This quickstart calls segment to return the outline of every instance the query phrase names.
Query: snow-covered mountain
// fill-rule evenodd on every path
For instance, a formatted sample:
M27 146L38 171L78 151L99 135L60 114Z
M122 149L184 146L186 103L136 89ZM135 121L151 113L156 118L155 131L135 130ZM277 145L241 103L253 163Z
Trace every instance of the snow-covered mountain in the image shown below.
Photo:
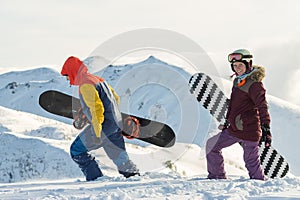
M38 106L38 97L42 92L50 89L57 90L77 96L77 88L70 87L64 77L60 76L59 72L51 68L39 68L22 71L16 71L0 74L0 139L2 156L0 158L0 195L6 199L51 198L78 198L125 199L146 198L150 199L207 198L235 198L239 199L254 196L259 198L270 197L300 197L300 162L297 155L297 130L300 120L300 108L275 97L268 96L272 120L273 146L289 161L292 174L283 179L269 180L265 182L249 180L242 159L242 152L240 147L236 145L224 150L227 172L230 179L222 181L206 180L206 165L204 148L205 140L211 135L217 133L216 122L210 117L209 113L196 103L193 96L189 94L187 82L192 72L184 67L171 65L151 56L147 59L138 63L119 66L109 66L96 73L104 77L116 90L122 99L120 107L122 111L164 122L171 126L176 132L176 146L169 148L161 148L136 140L128 140L126 145L130 156L142 171L142 176L132 178L127 180L119 176L111 162L105 155L102 149L93 152L99 162L106 176L100 180L90 183L82 182L83 178L80 171L70 158L68 153L69 145L79 131L72 127L70 120L47 113ZM231 83L212 75L213 79L229 94ZM89 66L94 68L98 57L93 57L85 60Z

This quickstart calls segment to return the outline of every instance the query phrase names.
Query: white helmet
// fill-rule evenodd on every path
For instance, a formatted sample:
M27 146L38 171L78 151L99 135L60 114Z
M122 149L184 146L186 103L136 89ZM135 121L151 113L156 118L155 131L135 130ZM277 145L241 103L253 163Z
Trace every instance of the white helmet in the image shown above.
M228 60L231 64L232 71L234 71L235 72L233 67L233 63L236 62L243 62L246 66L246 72L250 72L252 68L252 59L253 57L248 50L244 49L240 49L236 50L228 55Z

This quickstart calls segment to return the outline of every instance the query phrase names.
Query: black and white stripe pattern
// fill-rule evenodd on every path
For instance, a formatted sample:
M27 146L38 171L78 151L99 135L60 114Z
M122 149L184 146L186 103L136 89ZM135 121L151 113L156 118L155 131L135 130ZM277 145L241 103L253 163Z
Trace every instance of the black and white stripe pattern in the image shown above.
M201 73L197 73L191 77L189 81L190 91L196 98L199 103L210 112L211 115L217 119L220 123L224 123L228 105L229 101L224 94L214 82L210 77L205 74ZM289 165L281 155L271 146L266 148L265 145L261 145L260 150L259 148L260 154L260 160L266 176L272 178L278 177L281 178L287 174L289 170Z
M209 110L210 114L216 118L219 122L224 123L226 113L228 104L228 100L224 94L219 88L212 80L210 77L202 73L198 73L191 77L190 81L189 79L190 92L196 96L198 102L208 110Z
M261 164L263 167L265 175L271 178L279 177L281 178L285 176L289 170L289 166L287 162L284 159L272 146L266 147L263 145L262 144L259 150L260 152L260 158Z

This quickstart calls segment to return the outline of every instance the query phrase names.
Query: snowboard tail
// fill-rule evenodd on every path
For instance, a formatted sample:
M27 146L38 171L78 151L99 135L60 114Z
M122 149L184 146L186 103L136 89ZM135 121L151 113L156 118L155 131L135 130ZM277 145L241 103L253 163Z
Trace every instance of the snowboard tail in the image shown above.
M131 116L137 119L139 123L139 134L134 138L162 147L172 147L175 143L175 134L171 127L166 124L152 120L147 119L136 116L130 115L125 113L121 113L123 122L130 116ZM53 114L61 116L72 119L77 115L77 113L81 108L80 100L79 99L58 91L53 90L49 90L42 93L39 98L39 105L45 110Z
M287 162L285 160L272 146L264 147L263 143L259 149L260 153L260 158L261 164L263 167L265 175L271 178L275 178L277 177L281 178L285 176L288 172L289 170L289 166Z
M207 75L203 73L197 73L190 78L189 83L190 93L194 95L196 99L204 108L208 110L211 115L219 122L224 125L225 121L225 118L229 102L226 96L212 79ZM260 161L266 176L272 178L278 177L281 178L287 174L289 170L289 166L284 157L279 154L272 146L267 147L263 144L259 147L260 157Z

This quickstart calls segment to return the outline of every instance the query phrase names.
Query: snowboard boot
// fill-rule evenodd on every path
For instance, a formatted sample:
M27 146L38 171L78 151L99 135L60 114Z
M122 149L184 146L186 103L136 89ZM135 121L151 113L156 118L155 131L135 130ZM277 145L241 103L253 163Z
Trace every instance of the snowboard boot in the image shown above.
M124 163L120 166L118 168L119 173L123 175L124 177L129 178L129 177L137 175L140 176L140 175L139 171L134 163L130 160L129 160L125 163Z
M85 176L86 177L86 181L91 181L103 176L103 175L96 161L95 162L95 158L87 153L83 153L81 154L76 156L72 156L72 158L79 166L81 170Z

